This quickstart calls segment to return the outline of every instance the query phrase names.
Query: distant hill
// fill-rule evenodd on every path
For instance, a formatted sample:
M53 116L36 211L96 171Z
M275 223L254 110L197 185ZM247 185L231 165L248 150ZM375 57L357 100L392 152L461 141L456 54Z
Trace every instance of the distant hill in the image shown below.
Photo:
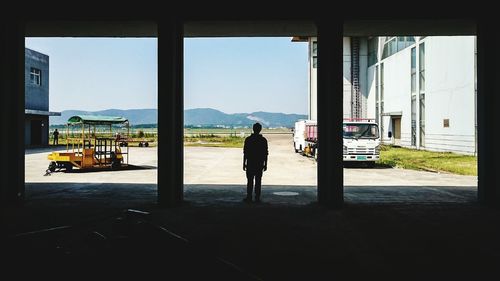
M265 127L293 127L295 122L300 119L307 119L307 115L277 113L261 112L245 113L227 114L217 110L209 108L199 108L195 109L184 110L184 122L185 126L231 126L229 127L238 126L251 126L256 122L260 122Z
M255 122L259 122L265 127L292 127L297 120L302 119L306 119L307 115L276 113L262 112L227 114L217 110L209 108L199 108L195 109L189 109L184 111L184 122L185 126L201 127L210 126L225 126L229 127L240 126L252 126ZM50 125L60 125L65 124L70 117L76 115L101 115L122 116L128 119L132 125L145 124L157 124L157 109L132 109L128 110L108 109L109 110L95 111L69 110L62 111L60 116L50 116Z

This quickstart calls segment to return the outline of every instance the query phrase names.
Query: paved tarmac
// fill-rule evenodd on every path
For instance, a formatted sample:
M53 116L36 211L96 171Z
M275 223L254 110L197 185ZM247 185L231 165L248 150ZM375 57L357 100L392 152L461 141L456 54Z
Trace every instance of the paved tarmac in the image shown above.
M316 163L311 159L295 154L288 139L269 136L270 150L269 170L263 175L263 203L246 204L241 201L245 191L241 149L185 148L185 182L184 203L175 208L161 208L156 203L156 148L133 149L134 164L145 165L145 169L91 173L58 173L43 178L46 152L26 151L26 200L22 207L13 207L3 210L1 234L6 244L1 254L6 268L13 269L18 264L32 269L46 262L46 277L70 268L73 273L96 273L103 268L116 276L126 276L135 270L143 277L152 272L176 280L201 280L193 277L198 274L205 279L230 280L360 280L373 279L416 280L484 279L488 276L498 276L500 260L500 210L477 205L477 178L473 177L396 169L344 168L344 208L335 211L316 204ZM143 214L129 209L147 212Z

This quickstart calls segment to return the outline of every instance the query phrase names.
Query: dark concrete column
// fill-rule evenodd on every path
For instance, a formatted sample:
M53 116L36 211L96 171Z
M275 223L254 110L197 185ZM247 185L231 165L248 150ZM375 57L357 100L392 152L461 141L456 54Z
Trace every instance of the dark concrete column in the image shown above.
M500 158L499 141L496 133L498 126L498 114L500 106L500 73L499 69L500 63L500 56L499 52L500 44L498 27L496 19L488 20L485 19L478 22L477 49L477 111L478 133L478 198L480 203L484 205L500 207L500 168L498 164Z
M343 109L343 26L342 21L335 21L321 20L317 22L318 32L318 83L317 87L318 97L317 97L318 109L318 200L320 204L334 208L341 208L343 205L343 167L342 150L343 146L342 133Z
M0 40L0 95L1 99L0 106L0 124L2 132L0 139L1 166L0 171L0 185L2 205L22 203L24 199L24 106L25 99L24 90L24 29L22 23L15 21L1 21Z
M179 205L183 200L183 98L183 25L181 20L168 20L159 23L158 30L158 140L158 204L165 207L171 207Z

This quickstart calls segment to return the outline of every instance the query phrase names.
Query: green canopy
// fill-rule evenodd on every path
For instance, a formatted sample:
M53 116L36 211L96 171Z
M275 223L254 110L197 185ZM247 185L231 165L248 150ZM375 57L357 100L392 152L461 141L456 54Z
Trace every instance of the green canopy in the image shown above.
M126 118L117 116L113 116L91 115L76 115L78 116L73 116L68 119L68 124L95 124L99 125L112 124L118 124L128 122Z

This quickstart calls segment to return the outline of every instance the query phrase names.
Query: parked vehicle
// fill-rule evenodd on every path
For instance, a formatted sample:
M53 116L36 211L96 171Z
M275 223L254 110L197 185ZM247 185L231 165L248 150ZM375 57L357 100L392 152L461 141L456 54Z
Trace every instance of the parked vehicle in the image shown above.
M374 119L356 119L350 118L343 121L343 161L350 162L363 162L372 167L380 158L380 136L378 124L374 122ZM296 152L300 152L304 155L317 158L319 153L318 140L318 127L316 121L308 120L301 120L295 123L294 138L294 147Z
M67 123L66 136L66 152L53 152L48 155L48 160L52 160L46 172L47 175L57 170L63 170L70 171L74 168L83 169L110 168L114 169L119 167L128 165L128 160L129 150L128 145L129 139L129 122L126 118L117 116L107 116L77 115L69 118ZM113 126L120 127L114 129L121 130L113 135Z
M313 121L315 122L310 122L306 124L305 129L305 148L303 152L303 154L314 158L317 159L318 151L318 137L317 122Z
M294 132L294 148L296 153L303 153L306 147L306 124L316 124L316 121L310 120L300 120L295 123Z
M375 123L374 119L344 119L343 126L343 161L352 161L365 162L369 166L373 166L380 158L380 138L379 127L377 123Z

